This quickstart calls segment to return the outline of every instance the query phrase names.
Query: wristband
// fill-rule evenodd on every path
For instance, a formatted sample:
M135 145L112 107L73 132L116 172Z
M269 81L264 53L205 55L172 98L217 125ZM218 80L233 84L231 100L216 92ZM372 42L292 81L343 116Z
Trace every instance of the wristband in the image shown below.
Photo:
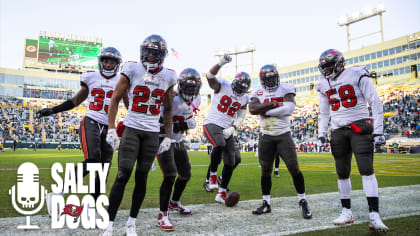
M210 71L206 74L206 76L208 79L212 79L216 78L215 74L214 76Z

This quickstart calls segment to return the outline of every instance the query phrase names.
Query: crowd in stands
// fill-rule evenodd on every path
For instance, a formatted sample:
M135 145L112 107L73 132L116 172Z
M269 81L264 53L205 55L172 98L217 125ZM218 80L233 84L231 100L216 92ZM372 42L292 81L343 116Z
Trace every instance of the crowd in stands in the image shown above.
M29 100L23 100L9 97L0 99L0 140L14 140L25 143L57 143L62 142L75 143L79 143L79 128L81 120L86 110L86 103L81 104L80 106L70 111L64 112L47 117L37 118L36 113L40 108L49 107L59 104L50 100L41 101ZM397 135L401 135L411 138L416 137L420 137L419 114L420 110L420 88L406 90L402 89L390 89L381 93L381 98L383 102L385 115L384 126L385 133L387 138ZM316 100L303 102L297 105L294 113L291 119L291 130L297 146L298 150L308 152L328 151L330 146L320 146L317 139L318 125L318 105ZM242 151L256 151L258 147L259 121L258 116L248 114L242 126L237 132L237 136L241 145ZM209 107L207 106L196 115L197 125L196 129L187 131L186 143L207 143L203 131L203 122ZM116 120L122 121L127 111L121 104L119 115Z

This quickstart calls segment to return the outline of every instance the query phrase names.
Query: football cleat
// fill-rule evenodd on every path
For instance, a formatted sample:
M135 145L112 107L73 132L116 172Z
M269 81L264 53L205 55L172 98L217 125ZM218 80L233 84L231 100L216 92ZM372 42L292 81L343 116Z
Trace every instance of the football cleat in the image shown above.
M209 182L209 188L213 190L218 189L217 176L218 175L210 175Z
M381 232L385 232L389 231L389 229L382 221L379 216L378 212L370 212L369 215L369 229L372 231Z
M274 177L279 178L280 176L278 172L279 171L275 171L274 173Z
M265 213L271 213L271 205L265 200L264 199L262 205L255 210L252 211L253 214L255 214L259 215Z
M301 199L299 202L299 206L301 207L302 211L302 215L304 219L310 219L312 218L312 214L308 206L308 204L306 200L305 199Z
M219 176L217 179L218 185L221 185L222 181L222 176ZM228 188L226 188L226 192L229 192L231 190Z
M137 236L136 229L136 228L135 224L126 224L125 229L126 227L126 236Z
M169 220L168 213L166 212L160 212L158 216L158 226L163 230L168 231L173 230L174 227L173 226Z
M222 204L225 204L225 200L227 195L226 192L218 192L215 198L215 201Z
M168 205L168 207L170 210L174 210L178 211L182 214L191 214L191 210L188 208L184 206L179 202L177 203L173 203L172 200L171 200Z
M203 184L203 188L208 192L213 192L213 189L210 189L208 180L205 180Z
M338 218L334 219L333 224L338 225L350 224L354 223L354 218L353 218L351 209L343 208L342 207L342 212Z
M52 206L52 199L51 199L53 195L59 195L63 196L65 194L61 193L57 193L49 192L51 193L47 193L45 199L47 207L48 214L51 218L52 214L51 216ZM57 205L57 214L59 217L59 211L60 211L58 203L57 202L58 207Z

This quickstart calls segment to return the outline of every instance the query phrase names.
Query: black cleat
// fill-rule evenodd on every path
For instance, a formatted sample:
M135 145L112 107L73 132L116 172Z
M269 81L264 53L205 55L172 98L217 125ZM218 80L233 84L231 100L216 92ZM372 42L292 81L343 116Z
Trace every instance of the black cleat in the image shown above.
M255 214L259 215L265 213L271 213L271 208L270 204L267 203L267 201L263 200L263 204L255 210L252 211L253 214Z
M302 209L302 215L304 219L310 219L312 218L312 214L308 206L308 204L306 200L304 199L302 199L299 201L299 205Z
M213 192L213 190L209 188L209 184L206 180L205 182L204 180L203 187L207 192Z
M223 177L221 176L220 175L217 179L218 185L221 186L222 180L221 178ZM228 188L226 188L226 192L229 192L231 190Z

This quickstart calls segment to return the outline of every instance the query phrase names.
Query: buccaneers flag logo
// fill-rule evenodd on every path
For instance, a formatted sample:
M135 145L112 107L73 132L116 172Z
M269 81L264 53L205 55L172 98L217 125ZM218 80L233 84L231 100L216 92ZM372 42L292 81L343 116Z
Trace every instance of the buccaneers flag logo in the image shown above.
M67 204L69 205L66 205L63 211L60 215L60 216L66 214L70 215L71 216L75 217L74 222L76 222L78 218L81 214L83 209L83 204L82 206L78 206L71 204Z

